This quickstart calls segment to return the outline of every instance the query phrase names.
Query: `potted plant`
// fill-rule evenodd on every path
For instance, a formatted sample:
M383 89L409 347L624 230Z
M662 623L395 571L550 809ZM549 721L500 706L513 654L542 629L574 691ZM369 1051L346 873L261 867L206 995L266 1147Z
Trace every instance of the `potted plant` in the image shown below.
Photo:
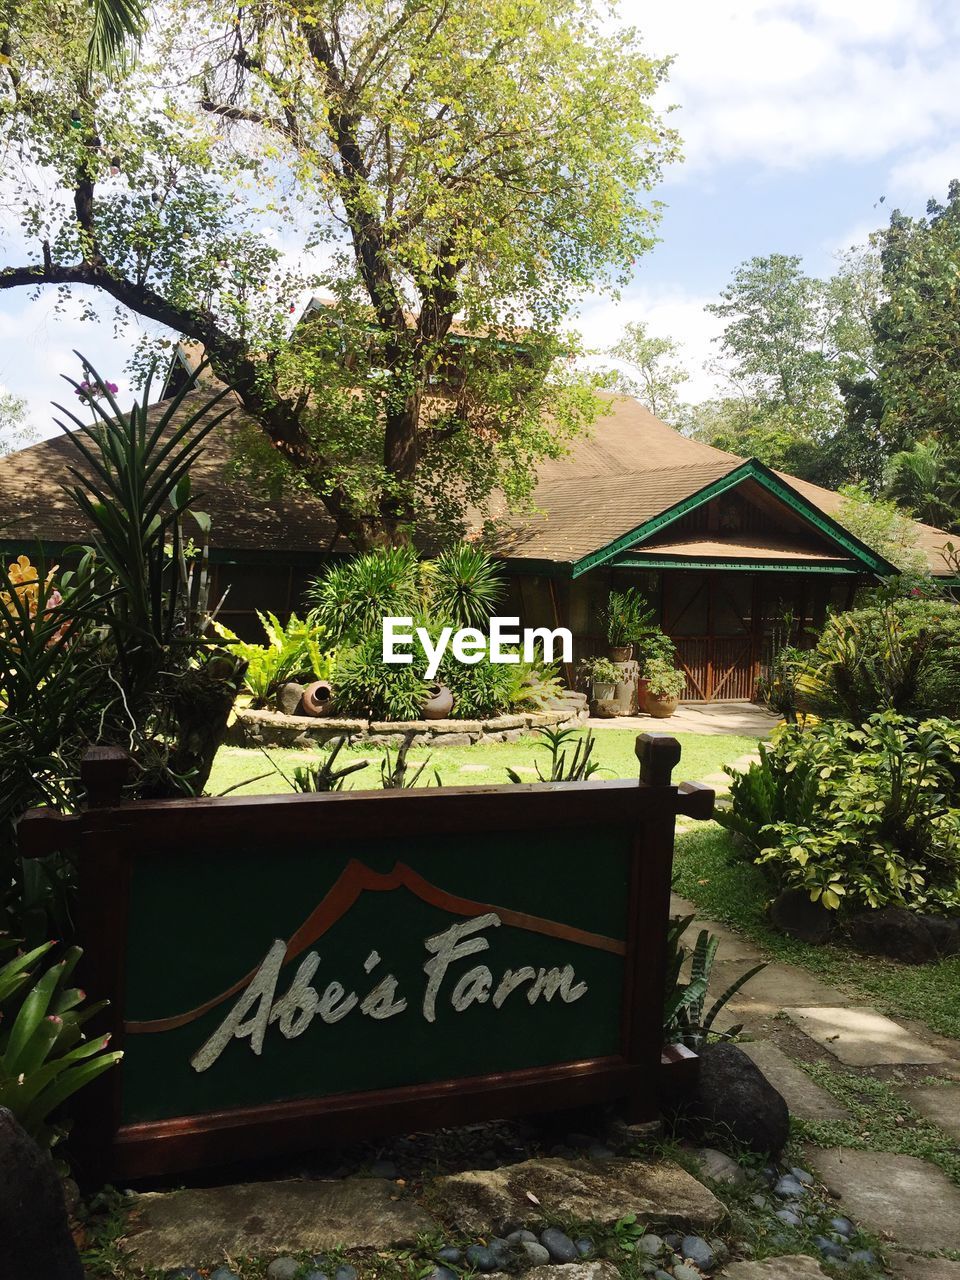
M611 660L605 657L591 657L581 660L580 666L585 678L591 684L591 698L594 703L609 702L614 698L616 686L620 679L620 671Z
M686 685L685 675L665 659L654 659L648 663L644 673L646 682L645 708L650 715L659 718L669 717L675 712Z
M652 623L653 611L637 591L631 588L623 592L613 591L609 593L607 604L601 615L606 631L609 659L614 662L627 662L632 658L634 642Z

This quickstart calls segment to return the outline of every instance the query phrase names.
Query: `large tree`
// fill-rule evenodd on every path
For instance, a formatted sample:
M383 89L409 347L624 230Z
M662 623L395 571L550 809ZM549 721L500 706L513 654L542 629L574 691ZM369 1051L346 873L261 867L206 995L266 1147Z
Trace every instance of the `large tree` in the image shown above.
M605 353L621 363L612 373L610 384L613 389L636 398L654 415L673 426L681 417L680 387L689 380L689 373L683 364L681 346L674 338L651 335L645 322L637 321L626 324L620 339Z
M23 16L8 33L9 61L1 70L0 128L7 155L20 157L14 185L24 236L21 261L0 268L0 288L91 286L115 300L121 317L135 312L203 345L217 374L233 386L259 434L248 442L247 462L312 489L358 547L406 539L425 509L449 528L459 511L501 487L518 500L529 490L535 462L591 420L597 402L561 359L560 329L583 289L623 282L652 239L659 206L647 196L677 142L650 105L667 65L645 55L634 32L606 33L585 0L319 0L228 7L175 0L160 12L166 36L153 61L108 80L88 65L90 11L83 0L23 0ZM327 299L289 339L289 314L306 288L324 292ZM59 188L53 200L38 191L37 175Z

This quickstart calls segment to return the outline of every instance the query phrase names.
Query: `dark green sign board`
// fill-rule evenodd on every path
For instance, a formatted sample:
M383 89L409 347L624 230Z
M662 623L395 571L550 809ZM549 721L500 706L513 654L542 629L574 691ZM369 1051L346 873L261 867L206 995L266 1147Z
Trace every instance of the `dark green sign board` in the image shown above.
M673 740L650 737L648 782L521 786L94 806L75 820L32 814L25 829L39 852L55 843L78 849L82 900L81 941L87 952L90 991L111 996L111 1028L125 1058L92 1095L82 1128L91 1151L116 1174L152 1173L391 1128L406 1128L619 1097L636 1117L654 1114L660 1070L664 948L674 819L679 808L705 813L713 797L654 780L655 765L679 753ZM105 791L121 763L104 753L87 770Z

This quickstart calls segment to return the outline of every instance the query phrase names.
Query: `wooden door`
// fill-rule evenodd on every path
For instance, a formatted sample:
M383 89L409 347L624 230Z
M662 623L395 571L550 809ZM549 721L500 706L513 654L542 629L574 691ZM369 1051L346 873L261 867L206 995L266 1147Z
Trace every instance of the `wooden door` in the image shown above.
M662 627L676 644L678 663L686 675L687 686L683 696L685 701L753 700L759 669L759 638L756 624L756 579L746 574L694 572L664 573L662 616Z

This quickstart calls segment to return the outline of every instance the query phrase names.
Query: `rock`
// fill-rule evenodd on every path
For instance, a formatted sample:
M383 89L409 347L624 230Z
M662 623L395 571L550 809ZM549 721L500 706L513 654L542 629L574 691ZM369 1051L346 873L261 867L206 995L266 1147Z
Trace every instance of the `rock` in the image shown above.
M436 1257L440 1262L455 1266L461 1265L463 1258L463 1251L459 1248L455 1246L445 1246L436 1251ZM510 1241L510 1243L518 1243L515 1241Z
M663 1252L665 1245L664 1239L654 1233L646 1233L636 1241L636 1251L649 1257L657 1257Z
M813 1235L813 1243L824 1257L833 1260L844 1260L847 1255L847 1250L842 1246L821 1235Z
M295 682L288 682L282 686L276 697L277 709L283 714L290 716L297 715L306 686Z
M385 1179L392 1180L397 1178L398 1174L397 1166L394 1162L387 1160L376 1160L370 1167L370 1171L372 1176Z
M768 1207L768 1198L758 1192L750 1197L750 1201L756 1208L764 1209Z
M748 1180L745 1170L733 1159L724 1153L712 1148L701 1148L693 1153L701 1174L712 1181L733 1186L744 1186Z
M327 1274L320 1270L315 1269L308 1272L304 1280L330 1280ZM210 1280L214 1280L212 1276Z
M533 1268L525 1273L524 1280L620 1280L618 1271L612 1263L604 1260L580 1260L575 1263L559 1265L554 1264Z
M297 1253L324 1254L337 1249L362 1248L382 1249L414 1242L419 1235L436 1231L435 1221L413 1201L398 1197L396 1184L381 1179L350 1178L336 1181L281 1181L189 1189L140 1195L128 1219L127 1230L119 1246L142 1270L162 1269L181 1264L184 1256L197 1258L238 1257ZM48 1272L43 1280L54 1280Z
M805 1186L812 1186L815 1180L813 1175L807 1170L795 1166L790 1168L789 1173Z
M700 1127L706 1126L715 1132L729 1134L732 1139L758 1154L777 1154L786 1143L789 1131L789 1116L785 1101L746 1054L733 1044L709 1044L700 1051L699 1079L693 1098L685 1109L687 1116Z
M615 1153L611 1148L603 1144L597 1143L592 1143L588 1148L587 1153L590 1158L596 1160L606 1160L614 1157Z
M797 1199L805 1194L806 1188L793 1174L787 1174L779 1178L773 1189L775 1195L782 1199Z
M676 1233L667 1233L663 1239L663 1243L669 1248L675 1252L680 1248L682 1241L682 1236Z
M506 1239L509 1244L514 1245L519 1244L525 1241L527 1242L538 1243L536 1235L531 1231L525 1229L521 1229L512 1232L507 1235Z
M859 950L869 954L887 957L909 964L935 963L945 956L956 954L960 949L960 918L952 920L939 917L927 917L903 908L889 906L864 912L846 918L845 931L848 941Z
M784 890L772 903L769 910L770 919L774 926L789 936L814 945L821 945L827 942L833 933L836 924L835 913L810 900L809 894L804 890Z
M573 1242L581 1258L589 1258L595 1251L595 1246L593 1241L587 1238L579 1238Z
M877 1258L873 1251L868 1249L861 1249L850 1252L847 1261L854 1264L862 1264L872 1266L877 1264Z
M842 1217L834 1217L829 1220L829 1226L832 1233L842 1236L846 1239L850 1239L855 1233L856 1229L854 1225L848 1218Z
M481 1234L492 1229L509 1230L549 1213L610 1226L627 1214L635 1214L639 1223L677 1224L696 1229L712 1228L722 1217L725 1209L710 1191L674 1163L664 1160L654 1162L617 1158L602 1163L544 1158L489 1170L463 1172L435 1179L432 1190L447 1219L465 1233ZM542 1209L538 1215L529 1196L533 1195Z
M761 1262L747 1261L740 1261L730 1264L722 1273L725 1280L823 1280L827 1274L814 1259L806 1255L786 1255L767 1259Z
M427 1275L426 1280L458 1280L458 1273L445 1266L439 1265L433 1268Z
M164 1273L164 1280L203 1280L203 1278L197 1270L191 1267L178 1267Z
M673 1274L674 1280L702 1280L702 1272L684 1263L677 1263L673 1269Z
M691 1262L704 1271L709 1271L715 1266L716 1260L714 1252L710 1245L700 1237L689 1235L682 1239L680 1253L685 1260Z
M227 1267L219 1267L211 1273L209 1280L240 1280L240 1277L234 1271ZM317 1277L320 1273L314 1272L310 1272L306 1278L306 1280Z
M334 1280L358 1280L358 1273L357 1268L350 1264L342 1264L336 1268L334 1275Z
M776 1211L775 1216L778 1220L791 1227L798 1228L802 1225L803 1221L802 1217L792 1209L787 1208L783 1208Z
M809 1162L829 1189L859 1223L877 1234L896 1240L900 1247L925 1251L960 1250L960 1188L938 1167L913 1156L839 1148L808 1148L805 1153Z
M520 1249L531 1266L540 1266L550 1264L551 1256L549 1250L537 1241L524 1240L519 1243Z
M84 1272L68 1226L63 1187L48 1153L40 1148L26 1133L9 1110L0 1107L0 1241L3 1245L0 1272L18 1280L83 1280Z
M766 1041L751 1041L740 1046L754 1062L772 1085L783 1095L792 1116L815 1121L849 1119L849 1113L833 1096L814 1082L807 1073L774 1044Z
M279 1257L269 1264L266 1273L268 1280L297 1280L301 1265L293 1257Z
M467 1265L481 1272L488 1273L495 1271L499 1264L496 1254L486 1246L474 1244L467 1247L465 1254L465 1261Z
M550 1257L554 1262L563 1263L575 1262L579 1255L575 1245L568 1235L556 1228L547 1228L540 1234L540 1243L548 1252Z

